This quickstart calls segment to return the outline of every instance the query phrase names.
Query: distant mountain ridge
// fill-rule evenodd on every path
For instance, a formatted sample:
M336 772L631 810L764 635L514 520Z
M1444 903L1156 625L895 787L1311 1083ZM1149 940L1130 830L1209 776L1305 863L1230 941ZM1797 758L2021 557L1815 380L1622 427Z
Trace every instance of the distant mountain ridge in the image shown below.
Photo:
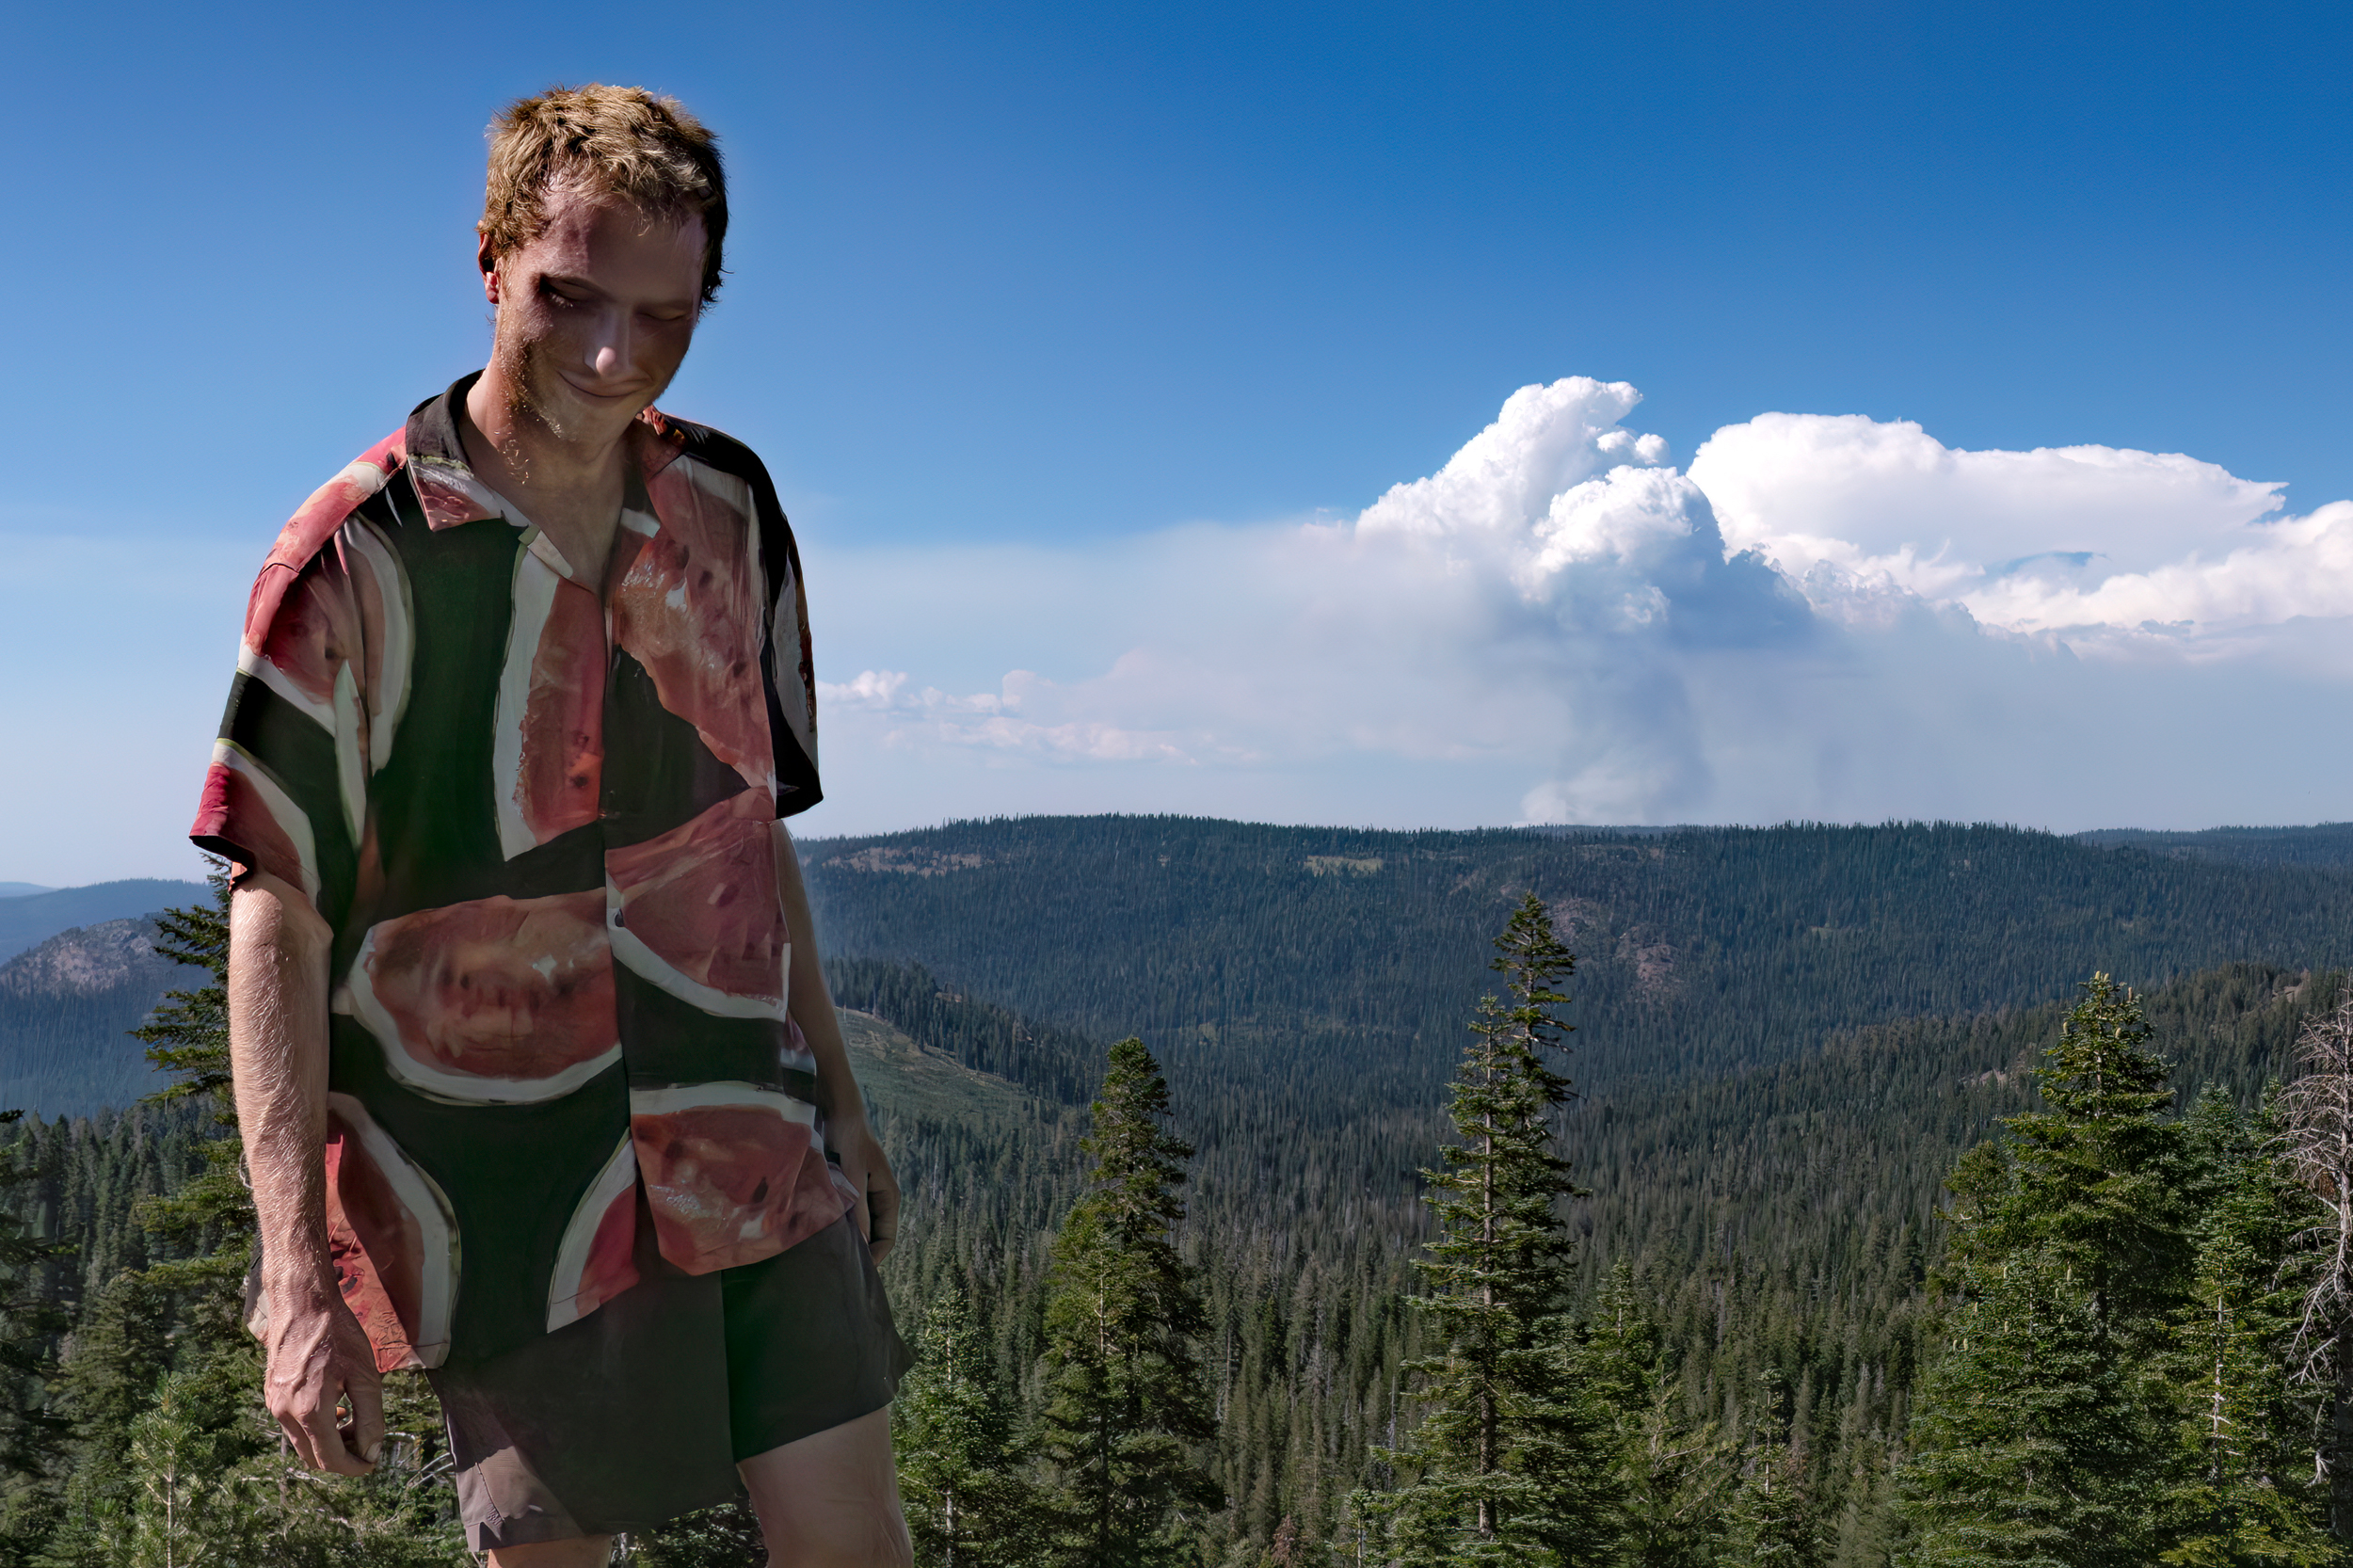
M2353 963L2353 824L2177 833L2118 829L2076 835L1944 824L1759 828L1548 828L1408 833L1115 816L994 820L886 835L802 841L822 936L835 961L880 959L878 1001L905 964L929 971L916 987L1001 1007L1040 1026L1020 1044L988 1047L988 1068L1066 1104L1091 1069L1086 1043L1139 1032L1168 1055L1174 1075L1223 1095L1286 1080L1303 1087L1336 1052L1363 1070L1298 1107L1308 1117L1339 1116L1417 1096L1448 1070L1465 1003L1489 987L1485 944L1518 890L1540 891L1576 951L1585 1076L1705 1074L1787 1059L1840 1028L2049 1001L2096 967L2145 984L2233 961L2323 968ZM201 883L123 881L0 899L0 1099L52 1113L126 1103L150 1086L136 1044L120 1039L170 987L192 983L146 947L152 912L203 901Z
M2327 823L2307 826L2271 827L2224 826L2194 831L2123 829L2094 830L2075 835L2078 840L2106 847L2129 847L2173 857L2201 858L2244 865L2280 864L2353 870L2353 823Z
M61 932L100 922L146 917L163 909L199 903L210 895L201 882L136 879L0 897L0 959L6 959Z
M1488 943L1519 896L1533 889L1552 906L1579 962L1575 986L1587 1073L1714 1073L1785 1060L1836 1030L1913 1016L1956 1016L2060 999L2096 968L2144 985L2234 961L2324 968L2353 963L2353 872L2326 865L2247 863L2101 844L2035 830L1945 824L1678 829L1632 835L1598 830L1381 831L1263 825L1173 817L1016 818L802 844L821 934L832 952L921 964L945 988L1100 1039L1137 1032L1167 1055L1173 1076L1226 1093L1256 1082L1319 1078L1304 1116L1343 1115L1342 1102L1393 1099L1404 1081L1433 1088L1449 1069L1465 1005L1491 987ZM1361 1070L1326 1085L1315 1065L1337 1052Z

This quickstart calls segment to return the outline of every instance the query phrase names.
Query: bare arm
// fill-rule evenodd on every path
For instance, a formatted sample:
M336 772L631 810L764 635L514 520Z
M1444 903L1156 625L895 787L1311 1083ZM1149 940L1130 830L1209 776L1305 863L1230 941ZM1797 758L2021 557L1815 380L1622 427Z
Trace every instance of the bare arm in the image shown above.
M356 1475L372 1469L384 1434L380 1385L371 1346L343 1300L328 1258L324 1193L329 931L305 897L268 873L252 872L239 880L232 898L228 995L234 1096L256 1207L262 1250L262 1285L267 1306L265 1402L306 1465ZM347 1396L353 1412L349 1425L337 1427L337 1402Z
M776 872L791 937L789 1010L815 1059L819 1096L826 1115L828 1145L839 1155L842 1173L861 1195L856 1216L877 1261L888 1255L899 1231L900 1188L867 1118L864 1099L852 1071L820 960L814 926L795 851L788 833L777 833Z

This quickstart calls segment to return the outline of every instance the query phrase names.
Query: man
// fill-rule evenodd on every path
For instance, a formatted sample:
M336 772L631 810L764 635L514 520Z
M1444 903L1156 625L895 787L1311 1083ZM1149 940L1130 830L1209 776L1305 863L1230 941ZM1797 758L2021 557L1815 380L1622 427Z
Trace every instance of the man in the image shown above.
M714 138L673 100L600 85L520 101L495 123L478 262L497 323L490 364L436 397L312 497L284 529L253 590L233 688L193 838L234 862L229 994L235 1091L262 1235L253 1319L267 1346L266 1401L306 1464L346 1475L372 1468L383 1440L379 1372L424 1368L447 1416L469 1543L502 1568L603 1563L610 1537L749 1490L775 1563L868 1565L906 1561L885 1409L906 1361L872 1263L890 1246L899 1197L845 1059L785 817L819 799L805 599L793 540L759 459L728 438L654 411L719 281L728 207Z

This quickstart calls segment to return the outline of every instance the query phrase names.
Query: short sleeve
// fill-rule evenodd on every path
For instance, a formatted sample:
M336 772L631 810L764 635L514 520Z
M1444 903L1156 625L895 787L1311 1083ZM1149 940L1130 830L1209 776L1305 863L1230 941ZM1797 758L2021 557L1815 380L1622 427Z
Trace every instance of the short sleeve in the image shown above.
M778 584L769 631L769 677L779 815L792 815L816 804L822 795L817 762L816 696L805 584L788 529L783 532L780 570L772 568Z
M818 760L816 688L805 580L795 540L765 468L755 456L743 449L755 506L763 572L775 590L767 631L765 670L778 816L792 816L817 805L823 797Z
M331 541L299 566L274 558L264 567L250 599L234 678L190 837L199 847L229 859L239 871L262 870L302 890L331 923L347 905L364 820L368 743L361 607L341 551Z

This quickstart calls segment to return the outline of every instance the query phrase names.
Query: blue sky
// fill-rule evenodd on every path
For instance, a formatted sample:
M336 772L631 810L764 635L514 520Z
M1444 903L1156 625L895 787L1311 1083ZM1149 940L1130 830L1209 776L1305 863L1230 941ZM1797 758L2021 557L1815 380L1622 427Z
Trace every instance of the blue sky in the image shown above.
M667 405L750 439L775 470L810 556L833 797L808 824L855 832L989 811L1135 808L1385 824L1959 815L2074 826L2351 817L2326 717L2353 680L2332 502L2353 495L2346 346L2348 13L2304 6L872 6L700 8L47 8L13 24L21 236L0 261L15 312L0 440L0 647L45 672L9 717L20 746L0 875L56 883L186 871L183 826L230 667L241 591L279 521L313 485L483 354L488 332L470 263L485 120L503 100L561 78L636 81L681 96L724 135L736 184L730 281ZM2143 777L2045 767L2081 705L2153 735ZM2175 753L2185 722L2300 736L2263 764ZM1490 425L1517 513L1461 483L1413 492ZM1575 377L1640 388L1640 408L1575 387L1501 418L1515 391ZM1785 600L1804 602L1795 631L1734 632ZM1722 559L1746 549L1780 575L1743 580ZM2022 456L2045 447L2108 453L2053 467ZM2012 566L2056 551L2097 557L2089 568Z

